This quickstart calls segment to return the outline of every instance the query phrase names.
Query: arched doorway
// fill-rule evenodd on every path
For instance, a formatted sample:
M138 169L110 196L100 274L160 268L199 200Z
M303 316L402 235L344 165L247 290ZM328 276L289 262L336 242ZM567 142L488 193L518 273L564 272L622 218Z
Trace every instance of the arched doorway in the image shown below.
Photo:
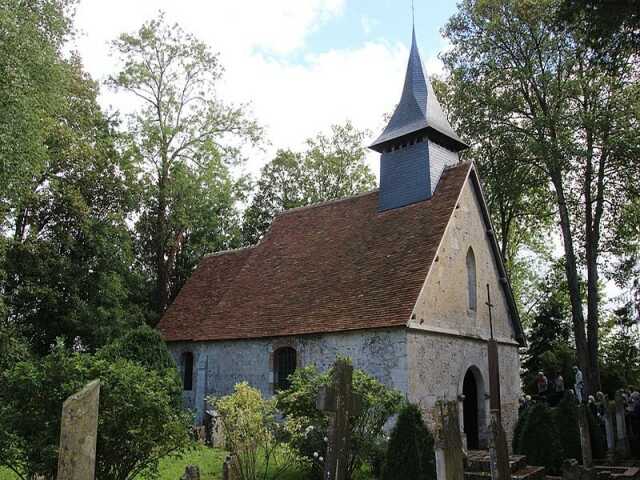
M475 375L471 368L466 372L463 382L463 393L464 397L463 404L463 429L466 436L468 450L480 449L480 433L479 390Z

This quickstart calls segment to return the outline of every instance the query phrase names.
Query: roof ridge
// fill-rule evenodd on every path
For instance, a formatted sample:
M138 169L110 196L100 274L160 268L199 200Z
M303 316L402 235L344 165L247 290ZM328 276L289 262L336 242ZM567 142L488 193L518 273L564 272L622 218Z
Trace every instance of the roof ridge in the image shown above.
M202 259L206 258L225 255L227 254L231 254L240 253L246 250L254 249L257 245L251 245L242 247L235 248L231 248L215 252L205 254Z
M371 190L364 192L359 193L351 196L339 198L301 206L288 209L282 211L277 213L274 218L278 217L282 215L302 210L310 209L324 206L337 203L355 199L378 192L380 188L376 188Z

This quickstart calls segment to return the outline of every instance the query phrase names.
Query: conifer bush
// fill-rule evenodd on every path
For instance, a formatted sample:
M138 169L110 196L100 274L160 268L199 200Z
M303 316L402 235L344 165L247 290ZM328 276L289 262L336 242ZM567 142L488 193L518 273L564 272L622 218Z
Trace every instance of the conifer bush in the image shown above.
M526 420L523 425L520 443L521 453L527 456L528 464L544 466L550 474L559 472L562 462L565 457L563 447L555 420L555 416L550 408L542 403L538 403L529 408Z
M554 421L559 434L559 438L563 448L563 452L566 458L573 458L581 461L581 446L577 406L575 399L570 395L566 394L556 408L552 409L554 413Z
M522 434L524 430L524 426L526 423L531 408L529 407L520 412L518 418L516 425L514 429L513 438L513 450L515 454L522 454Z
M385 465L383 471L382 480L402 480L406 479L431 480L436 478L434 440L423 420L422 415L418 407L413 404L408 404L401 410L396 424L391 433L388 448Z
M593 458L601 459L606 457L607 451L605 434L602 429L598 418L588 408L587 412L587 416L589 424L589 428L591 441L592 453Z

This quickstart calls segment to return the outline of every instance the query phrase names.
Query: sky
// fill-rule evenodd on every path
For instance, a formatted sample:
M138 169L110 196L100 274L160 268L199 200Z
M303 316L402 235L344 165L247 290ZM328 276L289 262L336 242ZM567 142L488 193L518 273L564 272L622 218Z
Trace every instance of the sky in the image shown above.
M109 42L123 32L134 32L145 21L155 17L161 9L170 23L176 22L205 42L219 55L225 71L217 92L221 99L237 104L247 104L252 115L265 129L265 142L262 149L249 151L245 170L255 175L279 148L303 149L305 139L328 130L331 125L350 120L356 127L370 131L367 140L372 140L383 128L383 116L392 111L400 96L411 39L411 0L108 0L81 0L76 13L76 25L80 32L73 48L80 53L87 71L99 82L118 69L116 59L109 54ZM422 58L428 74L439 74L443 68L437 56L448 47L440 32L456 8L455 0L416 0L414 5L416 34ZM130 99L103 86L100 101L105 109L125 114L135 108ZM378 169L377 154L372 153L366 158L375 173Z

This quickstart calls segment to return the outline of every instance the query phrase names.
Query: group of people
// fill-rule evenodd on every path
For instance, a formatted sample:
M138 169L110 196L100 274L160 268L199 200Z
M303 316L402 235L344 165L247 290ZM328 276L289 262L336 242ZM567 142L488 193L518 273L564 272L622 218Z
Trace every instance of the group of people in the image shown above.
M607 414L608 402L607 398L602 392L598 392L594 395L585 395L583 375L578 367L574 366L575 381L572 388L565 389L565 383L561 373L557 372L550 382L544 372L539 372L536 377L536 387L537 393L534 397L527 395L520 400L520 411L524 410L536 402L544 402L551 406L556 406L565 394L573 395L578 403L586 403L593 416L599 423L604 435L605 431L605 415ZM623 389L619 391L624 405L626 428L633 452L640 452L640 392Z
M561 400L565 393L565 381L560 371L558 371L550 382L547 376L541 371L537 373L536 382L537 393L539 397L546 400L549 404L554 405ZM574 385L572 389L578 402L582 404L584 397L584 385L583 374L577 365L573 367L575 379ZM525 402L527 401L525 396Z

